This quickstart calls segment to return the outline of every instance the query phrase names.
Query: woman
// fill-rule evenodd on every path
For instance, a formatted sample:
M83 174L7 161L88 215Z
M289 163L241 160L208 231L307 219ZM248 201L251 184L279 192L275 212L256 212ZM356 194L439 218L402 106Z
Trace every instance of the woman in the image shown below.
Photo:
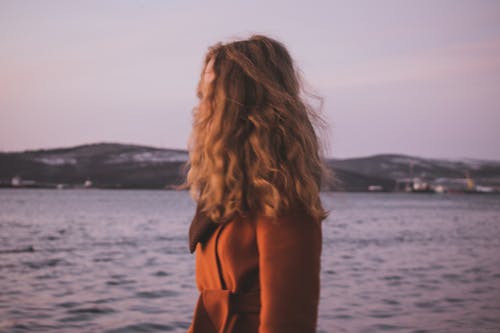
M248 39L225 44L219 43L209 49L198 88L199 105L194 110L193 132L191 136L189 170L186 183L198 205L189 231L190 251L196 253L196 281L200 294L189 331L193 333L226 332L315 332L320 288L321 222L327 216L319 197L320 185L326 170L321 158L319 143L311 121L322 119L300 98L301 88L298 73L286 48L279 42L268 37L256 35Z

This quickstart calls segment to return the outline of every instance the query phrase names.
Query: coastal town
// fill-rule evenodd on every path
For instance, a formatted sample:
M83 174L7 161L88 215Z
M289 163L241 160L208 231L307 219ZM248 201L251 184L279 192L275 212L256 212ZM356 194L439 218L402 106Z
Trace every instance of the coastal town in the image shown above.
M472 178L453 179L447 178L441 178L429 181L424 180L415 176L414 178L404 178L396 180L394 188L391 190L376 184L366 186L366 192L395 192L418 193L430 193L479 194L500 194L500 186L490 186L476 185ZM24 179L18 176L14 176L10 181L0 180L0 188L37 188L60 189L80 189L103 188L111 188L107 186L103 187L94 185L91 179L86 179L83 183L79 184L50 183L38 182L34 180ZM171 189L171 186L167 184L163 189ZM120 187L112 187L117 189Z
M0 188L95 189L151 189L170 190L184 181L185 173L184 165L188 159L188 151L117 143L97 143L65 148L7 153L0 153ZM488 161L474 160L454 161L393 154L384 154L365 157L327 160L327 164L334 174L334 184L324 184L323 191L364 192L422 193L487 194L500 193L500 161Z

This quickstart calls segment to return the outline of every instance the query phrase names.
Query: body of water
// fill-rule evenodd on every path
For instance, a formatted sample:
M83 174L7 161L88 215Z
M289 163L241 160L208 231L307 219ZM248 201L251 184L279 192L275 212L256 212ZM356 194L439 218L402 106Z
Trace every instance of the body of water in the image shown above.
M194 257L188 252L187 233L195 207L187 192L131 190L60 190L2 189L0 193L0 332L185 332L189 326L198 293L195 286ZM500 332L500 195L457 195L370 193L322 193L324 205L332 211L323 225L323 251L318 332Z

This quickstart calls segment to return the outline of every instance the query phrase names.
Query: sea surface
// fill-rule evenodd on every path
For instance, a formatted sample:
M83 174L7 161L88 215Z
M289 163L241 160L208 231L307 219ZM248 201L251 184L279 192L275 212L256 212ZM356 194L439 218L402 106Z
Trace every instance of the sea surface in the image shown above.
M194 256L188 252L187 233L195 206L186 192L136 190L70 190L2 189L0 193L0 332L185 332L189 326L198 294L194 278ZM323 247L318 332L500 332L500 195L460 195L373 193L322 193L323 204L332 211L323 225Z

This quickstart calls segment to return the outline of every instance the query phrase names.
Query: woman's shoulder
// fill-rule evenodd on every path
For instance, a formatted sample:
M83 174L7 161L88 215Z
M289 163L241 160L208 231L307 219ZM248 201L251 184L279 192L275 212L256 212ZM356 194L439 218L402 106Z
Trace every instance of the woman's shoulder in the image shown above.
M321 237L321 227L322 225L321 220L315 218L304 209L295 207L282 211L279 215L275 217L260 215L254 220L256 224L257 233L290 235L288 237L296 237L300 238L310 236L314 238Z
M264 221L269 223L278 224L284 224L297 223L306 225L309 224L320 224L321 221L314 217L308 210L303 207L299 206L294 206L285 209L281 211L275 216L267 216L263 214L258 214L256 220Z

